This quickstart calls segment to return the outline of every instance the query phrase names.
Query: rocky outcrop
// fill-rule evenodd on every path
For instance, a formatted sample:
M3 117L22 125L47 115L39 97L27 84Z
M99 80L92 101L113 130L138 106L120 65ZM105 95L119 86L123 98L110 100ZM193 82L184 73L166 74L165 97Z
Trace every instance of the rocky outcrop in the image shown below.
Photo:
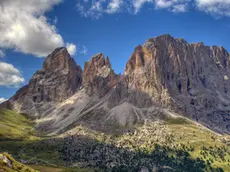
M0 153L0 163L2 161L8 168L12 169L12 162L10 161L10 159L8 159L8 157L5 155L4 154ZM2 164L1 164L2 165ZM1 166L0 167L1 167ZM1 168L0 169L1 169Z
M21 163L15 160L10 154L6 153L0 153L0 171L3 172L11 172L20 171L35 172L39 172L36 170L32 169L32 168Z
M230 131L230 116L227 115L230 107L230 95L229 91L230 87L229 75L230 77L229 69L230 55L223 47L211 46L213 47L206 46L202 43L194 44L195 43L190 44L182 39L176 39L168 35L165 35L150 39L142 46L137 46L126 66L125 73L129 80L129 88L148 93L154 101L160 103L165 106L173 109L182 114L198 121L209 127L228 132Z
M111 65L108 57L104 58L104 54L100 53L91 58L90 61L85 63L85 65L83 75L83 86L86 90L87 94L91 95L95 95L101 97L105 96L108 92L110 90L115 86L117 81L119 77L114 72L111 67Z
M81 67L77 65L73 58L71 58L66 48L58 48L51 54L47 57L43 65L43 68L37 71L30 80L28 84L17 91L17 93L5 104L10 105L14 109L21 112L24 112L30 115L35 116L39 115L46 109L51 106L51 104L56 102L60 102L66 99L71 96L80 88L82 80L82 71Z

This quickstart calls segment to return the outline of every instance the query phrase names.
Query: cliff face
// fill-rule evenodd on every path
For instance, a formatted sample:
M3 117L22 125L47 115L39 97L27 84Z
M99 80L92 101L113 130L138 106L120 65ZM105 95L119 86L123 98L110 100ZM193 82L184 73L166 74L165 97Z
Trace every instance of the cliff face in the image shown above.
M213 47L206 46L202 43L194 44L189 44L185 40L173 38L169 35L163 35L158 37L149 39L142 45L137 46L126 65L124 76L116 75L112 69L109 58L100 53L92 57L89 61L85 63L84 72L80 68L70 56L65 48L59 48L47 57L41 70L37 71L31 79L29 84L19 90L8 102L3 104L9 104L18 111L47 118L44 126L53 129L57 132L74 123L86 123L91 126L122 125L122 126L131 125L149 120L163 119L168 111L179 114L194 120L216 131L226 132L230 133L230 55L223 47L211 46Z
M60 102L66 99L74 94L78 90L81 85L82 79L81 74L82 76L82 71L81 67L77 65L73 58L69 55L66 48L58 48L51 54L47 57L43 65L43 68L37 71L30 80L29 84L20 89L8 102L15 110L31 114L33 116L39 115L51 104L56 102Z
M108 57L104 58L104 55L101 53L98 54L92 57L90 61L85 63L83 75L83 85L86 90L87 94L92 95L96 95L100 97L101 97L105 96L108 92L110 90L114 87L119 76L116 75L112 69L111 66L110 62Z
M37 71L31 79L29 83L29 85L31 88L31 92L35 94L38 93L37 97L33 97L35 101L35 102L50 101L60 102L66 99L74 94L80 86L82 81L82 71L81 67L77 65L73 58L71 58L66 49L67 48L60 48L58 49L57 49L51 54L47 57L45 61L41 70Z
M126 66L125 74L129 79L129 87L135 90L139 90L147 93L156 101L167 107L170 107L179 112L209 126L209 127L218 129L221 125L227 132L230 128L229 127L230 118L228 114L230 106L229 92L230 86L229 77L230 75L229 70L230 54L222 47L218 47L214 46L210 47L206 46L202 43L194 44L190 44L182 39L176 39L167 34L156 38L150 39L142 46L137 46Z

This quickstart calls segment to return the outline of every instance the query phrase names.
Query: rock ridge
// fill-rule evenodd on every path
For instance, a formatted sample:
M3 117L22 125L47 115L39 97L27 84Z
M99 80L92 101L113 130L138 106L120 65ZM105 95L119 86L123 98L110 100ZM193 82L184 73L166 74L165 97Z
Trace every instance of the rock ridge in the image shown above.
M51 122L56 128L67 125L64 121L68 121L68 125L75 122L83 122L104 125L108 120L110 124L117 123L123 125L136 123L151 119L161 118L162 112L168 110L196 121L218 132L230 133L230 118L229 114L230 110L230 54L221 46L205 46L203 42L195 43L189 43L180 38L175 38L168 34L149 39L142 45L138 45L129 59L126 64L124 75L117 75L112 68L109 57L105 57L103 53L99 53L93 56L84 66L83 71L70 56L66 48L62 47L57 49L46 58L42 68L35 73L27 85L23 87L11 98L0 106L10 106L17 111L30 114L41 118L49 116L53 118ZM57 120L55 116L61 116Z

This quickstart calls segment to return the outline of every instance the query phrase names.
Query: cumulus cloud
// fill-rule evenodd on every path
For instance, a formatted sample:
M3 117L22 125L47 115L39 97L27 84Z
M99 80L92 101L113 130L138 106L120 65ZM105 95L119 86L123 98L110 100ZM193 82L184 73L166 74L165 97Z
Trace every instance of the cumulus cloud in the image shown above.
M6 101L7 99L0 97L0 104Z
M16 0L18 1L12 0L0 0L0 36L1 34L0 41L0 47L3 48L13 49L19 52L22 52L28 54L32 54L39 57L43 57L47 55L51 52L57 47L63 46L64 42L61 35L57 33L56 27L48 22L47 18L45 16L45 12L51 10L54 5L59 4L62 0Z
M24 82L25 82L24 78L22 77L21 72L17 69L11 64L3 62L0 62L0 86L3 86L16 87L23 83Z
M76 45L71 43L68 43L67 42L66 47L70 55L73 55L71 56L75 55L76 51L77 51L77 49Z
M207 13L214 15L226 16L230 16L230 0L196 0L196 4L197 6L201 11L205 11Z
M3 50L0 50L0 58L6 57L5 56L5 52L4 54Z

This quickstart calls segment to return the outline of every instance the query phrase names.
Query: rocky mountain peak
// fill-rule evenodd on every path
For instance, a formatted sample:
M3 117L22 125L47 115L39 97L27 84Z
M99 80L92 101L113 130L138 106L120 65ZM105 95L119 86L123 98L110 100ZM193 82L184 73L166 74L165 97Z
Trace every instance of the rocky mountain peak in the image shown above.
M219 119L229 120L227 113L217 113L217 111L221 112L224 109L228 111L230 110L229 85L230 83L228 78L230 77L229 69L230 57L229 53L222 47L212 46L205 46L203 42L189 44L184 39L174 38L169 35L164 35L154 38L148 39L142 46L138 46L134 51L126 65L125 74L129 79L129 88L143 92L148 93L155 102L161 102L162 105L173 108L190 117L210 127L219 126L223 127L226 131L230 129L230 126L222 120L217 120L217 115Z
M96 77L104 77L104 78L113 73L114 75L114 73L111 67L110 61L108 57L107 56L105 60L104 54L100 53L98 53L98 54L94 56L87 62L85 64L83 75L83 81L86 83L93 80Z
M105 66L108 66L106 67L111 68L111 65L108 55L105 60Z
M68 69L71 65L75 65L76 64L74 60L74 59L71 58L66 48L65 47L62 47L55 49L46 59L43 64L43 69L49 71L63 70L65 69L70 70Z
M63 47L55 49L44 61L43 68L35 72L35 73L27 85L22 88L9 100L7 104L11 104L11 107L16 110L21 112L25 112L34 116L38 115L52 104L56 102L60 102L66 99L71 96L80 88L82 81L82 70L80 66L78 66L74 60L69 54L66 48ZM42 105L46 104L46 106Z
M112 88L115 82L116 78L116 76L113 70L112 70L110 62L109 57L104 58L104 54L100 53L99 53L94 56L87 62L85 64L83 75L83 85L86 89L88 94L95 94L100 96L105 95L108 91L108 90Z
M93 73L97 75L103 72L101 71L106 68L107 69L111 69L111 65L110 62L109 57L107 57L105 58L103 53L99 53L95 55L89 60L89 61L85 63L84 69L84 73L87 73L88 75L88 72L95 72Z

